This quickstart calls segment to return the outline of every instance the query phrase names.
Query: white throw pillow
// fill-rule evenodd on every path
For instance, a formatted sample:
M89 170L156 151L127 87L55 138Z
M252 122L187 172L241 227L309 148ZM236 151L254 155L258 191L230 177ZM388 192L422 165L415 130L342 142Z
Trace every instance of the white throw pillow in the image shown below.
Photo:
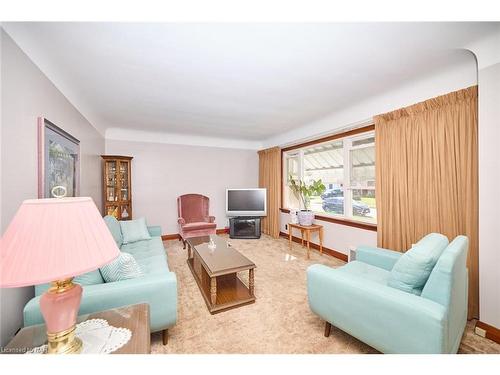
M123 238L123 244L125 244L143 240L147 240L151 239L147 226L146 221L144 217L134 220L120 221L120 225Z

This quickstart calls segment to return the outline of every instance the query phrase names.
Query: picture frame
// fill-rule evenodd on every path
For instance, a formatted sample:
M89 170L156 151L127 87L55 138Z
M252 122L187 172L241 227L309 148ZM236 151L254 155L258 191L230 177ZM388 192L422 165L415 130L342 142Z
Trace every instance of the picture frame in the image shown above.
M37 121L38 139L38 198L51 198L63 196L74 197L79 196L80 190L80 141L73 136L43 117L39 117Z

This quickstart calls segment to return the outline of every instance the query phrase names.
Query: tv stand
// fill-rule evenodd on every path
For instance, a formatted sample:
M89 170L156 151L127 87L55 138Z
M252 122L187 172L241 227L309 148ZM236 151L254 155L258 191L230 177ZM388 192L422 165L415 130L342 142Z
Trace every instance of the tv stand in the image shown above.
M259 239L261 235L261 217L234 217L229 219L230 227L230 238L239 239Z

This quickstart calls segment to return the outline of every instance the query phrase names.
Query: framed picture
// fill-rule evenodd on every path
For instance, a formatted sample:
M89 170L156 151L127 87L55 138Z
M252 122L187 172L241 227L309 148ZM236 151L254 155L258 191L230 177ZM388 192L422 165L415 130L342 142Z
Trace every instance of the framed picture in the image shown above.
M80 159L80 149L79 145L80 141L71 135L41 116L38 120L38 198L52 198L58 196L64 196L73 197L79 195Z

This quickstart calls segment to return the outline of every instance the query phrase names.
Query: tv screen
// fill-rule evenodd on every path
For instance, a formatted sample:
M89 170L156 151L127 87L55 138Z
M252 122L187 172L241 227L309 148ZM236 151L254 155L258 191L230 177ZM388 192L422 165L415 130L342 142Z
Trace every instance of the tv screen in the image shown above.
M226 189L226 212L228 216L266 216L266 189L255 188L257 189Z

